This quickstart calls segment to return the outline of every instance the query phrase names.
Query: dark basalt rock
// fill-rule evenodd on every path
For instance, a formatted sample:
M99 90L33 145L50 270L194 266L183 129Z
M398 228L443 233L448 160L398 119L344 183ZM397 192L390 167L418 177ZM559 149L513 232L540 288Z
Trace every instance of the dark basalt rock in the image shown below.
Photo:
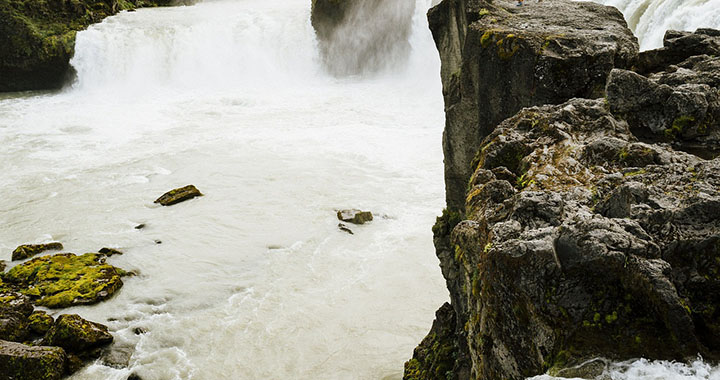
M35 304L52 308L59 308L82 304L92 304L108 298L123 285L121 278L126 273L120 269L105 263L103 254L89 253L80 256L70 253L39 257L14 267L3 276L4 283L0 283L0 290L4 288L17 291L33 299Z
M337 218L342 221L351 223L356 224L363 224L369 222L373 220L373 214L369 211L364 211L356 209L346 209L337 211Z
M43 340L43 344L51 346L60 346L68 352L83 356L93 354L93 350L107 345L113 342L113 338L106 326L98 323L88 321L75 314L60 315L45 336Z
M720 359L720 316L715 311L720 298L720 166L720 159L709 161L664 146L642 143L631 132L627 124L611 115L603 100L575 99L561 105L525 109L499 125L480 145L465 203L464 220L452 227L449 215L439 220L435 240L448 245L438 252L451 295L456 319L454 355L457 359L449 378L465 379L459 371L469 367L471 379L522 379L550 370L553 374L599 356L620 361L641 356L650 359L682 360L700 355L709 360ZM419 360L412 366L422 373L436 373L438 366L432 362ZM495 174L503 166L518 178L513 182ZM440 235L451 229L450 238ZM435 379L434 375L414 378ZM469 360L463 364L464 352Z
M53 250L57 251L63 249L63 245L58 242L52 242L52 243L29 245L22 245L16 248L12 253L12 261L23 260L44 252Z
M18 343L0 340L0 376L5 379L20 380L59 380L63 375L65 371L66 354L62 348L56 347L29 346Z
M467 183L472 173L470 165L481 141L502 121L528 106L561 103L573 97L603 97L607 75L614 68L630 68L636 62L638 54L637 40L628 28L622 14L617 9L588 2L577 2L562 0L547 1L524 7L516 7L514 1L445 0L428 12L429 23L442 61L441 73L446 114L446 123L443 140L447 205L453 211L462 210Z
M410 46L408 40L411 30L415 4L415 0L312 0L312 23L317 35L321 54L328 71L335 75L350 75L376 71L383 68L397 65L408 57Z
M172 205L203 195L194 185L189 185L184 187L175 189L167 192L154 201L154 203L158 203L164 206L168 206Z
M655 72L647 77L625 70L615 70L611 73L607 89L607 97L612 113L628 121L635 134L650 142L670 142L676 148L699 155L704 158L711 158L720 154L720 58L714 55L720 53L720 36L715 36L707 30L694 33L667 32L669 37L677 34L683 36L672 39L666 38L666 46L656 52L683 60L669 59L654 64ZM687 54L696 54L688 58Z

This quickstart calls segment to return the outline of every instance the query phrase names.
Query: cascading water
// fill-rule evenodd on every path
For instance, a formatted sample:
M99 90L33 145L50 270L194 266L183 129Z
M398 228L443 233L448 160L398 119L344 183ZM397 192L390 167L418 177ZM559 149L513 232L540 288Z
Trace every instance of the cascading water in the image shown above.
M720 0L597 0L596 2L617 7L624 14L629 26L639 39L641 50L647 50L661 47L665 31L672 30L694 31L698 28L720 26Z
M111 245L126 253L109 259L112 264L140 274L126 279L123 289L110 300L94 306L76 307L53 313L74 313L108 325L116 338L114 359L97 361L74 375L72 379L125 379L134 372L146 380L191 379L396 379L448 295L434 255L430 228L444 204L440 139L444 119L438 60L424 14L431 2L419 0L410 39L412 53L398 68L365 76L336 78L324 73L309 16L310 0L218 0L187 7L140 10L110 18L78 34L74 64L78 81L60 94L17 94L0 100L0 194L0 258L7 259L18 244L52 239L62 241L69 252L83 253ZM162 192L192 182L205 193L205 197L164 209L151 203ZM335 209L351 207L373 210L377 218L369 225L351 226L354 236L338 230Z

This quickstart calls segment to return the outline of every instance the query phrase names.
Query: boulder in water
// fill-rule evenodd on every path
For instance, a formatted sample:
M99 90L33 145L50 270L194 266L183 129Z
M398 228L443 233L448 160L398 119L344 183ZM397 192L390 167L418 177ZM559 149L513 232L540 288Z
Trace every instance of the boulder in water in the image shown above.
M58 317L43 339L43 344L53 346L60 346L68 352L80 355L88 354L91 350L108 345L113 341L112 335L108 332L108 328L104 325L86 320L75 314L65 314Z
M60 380L65 371L66 355L63 349L58 347L29 346L24 344L0 340L0 374L2 374L4 379L21 380Z
M104 262L104 256L96 253L88 253L80 256L70 253L39 257L14 267L3 276L5 287L15 290L33 299L36 304L52 308L59 308L82 304L92 304L108 298L123 285L121 278L125 272Z
M48 314L44 311L36 310L28 318L28 326L33 333L42 336L46 334L50 329L53 325L54 321L53 317Z
M363 211L356 209L347 209L343 210L339 210L337 213L337 218L342 221L351 223L356 224L363 224L369 222L373 220L373 214L369 211Z
M51 242L53 243L39 244L31 244L18 246L12 253L12 260L15 261L26 259L46 251L50 251L53 250L57 251L63 249L63 245L58 242Z
M184 187L175 189L167 192L154 201L154 203L158 203L164 206L168 206L172 205L203 195L194 185L189 185Z

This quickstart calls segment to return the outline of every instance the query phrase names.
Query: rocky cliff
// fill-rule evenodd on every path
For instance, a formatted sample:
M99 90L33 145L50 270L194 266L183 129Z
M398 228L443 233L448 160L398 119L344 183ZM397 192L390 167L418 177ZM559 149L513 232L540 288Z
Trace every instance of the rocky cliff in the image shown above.
M69 62L74 52L75 34L86 27L122 10L128 10L144 6L170 5L173 0L48 0L44 1L24 0L0 0L0 92L49 89L59 88L73 75Z
M429 12L429 20L442 62L442 78L446 110L446 126L443 139L448 207L433 229L436 249L452 300L438 310L434 325L405 367L405 379L521 379L548 371L563 376L595 376L604 369L604 359L621 360L639 358L683 360L701 355L710 361L720 358L720 238L720 160L718 153L718 104L720 65L716 55L720 32L705 29L694 33L668 32L664 49L639 54L637 44L617 9L594 4L556 0L516 7L509 1L445 0Z

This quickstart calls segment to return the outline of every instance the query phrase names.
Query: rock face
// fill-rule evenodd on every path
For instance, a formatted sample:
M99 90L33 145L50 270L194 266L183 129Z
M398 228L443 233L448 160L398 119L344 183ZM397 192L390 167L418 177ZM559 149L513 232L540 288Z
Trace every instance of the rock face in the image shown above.
M574 97L603 97L607 77L613 68L629 68L636 61L638 54L637 40L626 26L623 16L617 9L589 2L547 1L520 8L510 1L445 0L428 13L430 25L442 62L441 75L445 100L446 123L443 140L447 205L452 210L462 210L467 181L472 173L471 164L480 143L500 122L528 106L560 103Z
M312 0L312 24L315 29L320 45L321 54L328 70L334 75L349 75L375 71L398 63L406 58L410 50L408 39L411 31L415 0Z
M75 0L71 1L55 0L44 1L0 0L0 92L59 88L73 75L69 62L74 52L75 34L89 25L100 21L104 18L125 9L132 9L142 6L170 5L171 1L165 0L132 0L128 1L106 0L95 1L85 0Z
M158 203L164 206L168 206L172 205L203 195L194 185L189 185L184 187L175 189L167 192L154 201L154 203Z
M63 375L65 371L65 363L66 355L62 348L56 347L28 346L23 344L0 340L0 373L5 379L20 380L59 380Z
M23 260L31 257L46 251L55 250L63 250L63 245L58 242L54 242L50 243L31 245L22 245L16 248L12 253L12 260L14 261Z
M89 304L96 303L109 297L123 285L121 278L125 272L104 262L104 255L89 253L80 256L70 253L63 253L50 256L38 257L13 268L3 276L4 287L15 290L33 299L36 304L52 308L59 308L82 304Z
M574 372L567 369L599 356L615 361L636 358L683 360L701 355L711 361L720 359L720 235L720 158L716 158L718 121L716 107L720 69L713 54L720 31L703 30L695 34L669 32L663 50L637 54L637 47L616 10L588 3L553 1L516 8L508 2L446 0L429 12L431 26L442 58L447 120L444 141L448 206L433 228L435 245L452 302L439 310L433 327L406 365L404 379L521 379L540 374L590 374L603 369L604 361L595 361ZM535 48L543 35L536 21L542 19L547 34L539 50ZM522 108L536 103L549 105ZM607 98L592 99L606 92Z

